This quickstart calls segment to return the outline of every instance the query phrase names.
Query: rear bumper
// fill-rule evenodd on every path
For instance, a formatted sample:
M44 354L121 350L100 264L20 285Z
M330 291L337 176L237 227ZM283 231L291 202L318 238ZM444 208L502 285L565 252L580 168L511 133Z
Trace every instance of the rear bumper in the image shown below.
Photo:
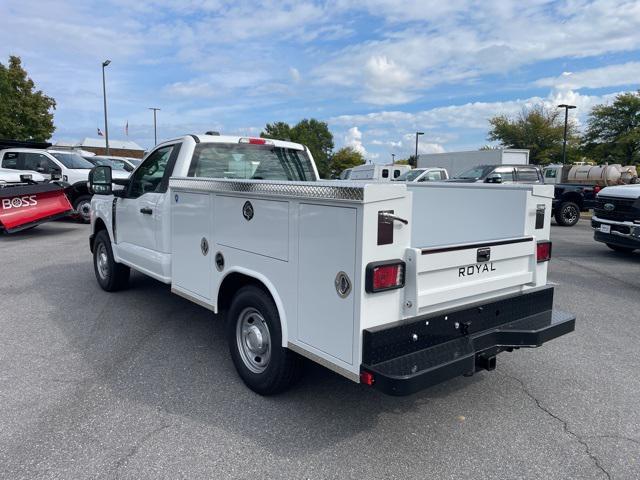
M407 395L461 375L470 375L480 370L492 370L495 366L495 358L498 353L522 347L537 347L548 341L573 331L575 327L575 315L553 310L553 287L546 287L527 293L503 297L487 303L477 304L453 311L436 313L406 321L389 327L365 330L363 338L363 363L360 371L372 373L374 387L390 395Z

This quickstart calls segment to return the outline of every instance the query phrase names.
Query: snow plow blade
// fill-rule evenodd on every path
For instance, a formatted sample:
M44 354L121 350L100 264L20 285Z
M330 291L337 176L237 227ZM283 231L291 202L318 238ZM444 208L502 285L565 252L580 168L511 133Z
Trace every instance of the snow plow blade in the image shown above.
M63 188L54 183L31 184L9 185L0 188L0 232L14 233L37 225L42 223L66 216L74 212L64 192Z

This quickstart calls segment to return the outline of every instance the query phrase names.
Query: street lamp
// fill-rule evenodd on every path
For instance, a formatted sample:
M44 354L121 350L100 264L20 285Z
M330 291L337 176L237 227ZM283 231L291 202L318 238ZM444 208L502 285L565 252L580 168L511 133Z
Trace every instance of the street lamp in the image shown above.
M417 168L418 154L418 139L420 135L424 135L424 132L416 132L415 151L415 165Z
M149 107L150 110L153 110L154 126L154 146L157 145L157 138L156 119L156 112L161 108Z
M107 109L106 90L105 73L105 69L111 62L110 60L106 60L102 62L102 68L103 90L104 113L105 123L105 133L106 151L106 155L110 155L109 146L108 126L107 115Z
M565 164L566 162L566 151L567 137L568 115L568 110L577 108L575 105L561 104L557 108L565 108L564 133L563 142L562 159L562 163Z
M392 158L392 165L395 165L395 154L393 153L391 154Z

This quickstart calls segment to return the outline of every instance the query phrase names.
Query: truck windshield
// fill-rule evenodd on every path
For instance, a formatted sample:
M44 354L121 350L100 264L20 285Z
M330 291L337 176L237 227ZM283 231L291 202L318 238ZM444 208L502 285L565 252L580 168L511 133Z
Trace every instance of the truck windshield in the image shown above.
M66 168L73 169L90 169L94 167L94 165L82 157L78 154L74 153L66 153L50 152L52 156L59 160Z
M252 179L304 181L316 180L310 159L304 151L277 147L270 145L205 143L197 145L189 171L189 176L198 177L234 179Z
M461 173L455 176L454 178L463 179L470 179L477 180L482 178L488 174L493 168L489 166L478 166L473 168L472 168Z
M414 170L409 170L405 172L394 180L398 181L412 181L414 180L425 171L421 169L412 169Z

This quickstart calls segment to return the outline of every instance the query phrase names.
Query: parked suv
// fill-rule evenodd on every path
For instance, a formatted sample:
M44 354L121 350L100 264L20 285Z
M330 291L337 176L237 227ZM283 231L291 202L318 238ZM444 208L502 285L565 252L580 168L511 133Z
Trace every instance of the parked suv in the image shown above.
M95 166L75 152L64 150L45 150L25 148L13 148L0 151L0 167L8 169L38 172L49 180L52 174L60 174L63 182L69 184L64 190L76 213L83 222L88 223L90 219L90 205L91 197L87 185L89 171ZM113 172L114 178L128 178L128 172Z

